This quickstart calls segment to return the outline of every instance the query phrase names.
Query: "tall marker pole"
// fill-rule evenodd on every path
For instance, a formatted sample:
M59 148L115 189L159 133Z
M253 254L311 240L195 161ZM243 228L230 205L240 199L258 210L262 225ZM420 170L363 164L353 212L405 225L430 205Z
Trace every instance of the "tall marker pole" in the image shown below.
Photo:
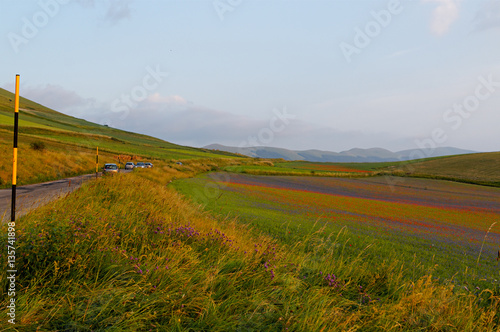
M98 152L98 146L96 149L96 180L98 177L98 161L99 157Z
M19 88L20 74L16 75L15 98L15 106L14 129L13 153L13 165L12 188L12 194L11 217L11 221L13 222L15 221L16 207L16 195L17 173L17 157L18 135L18 128L19 106Z

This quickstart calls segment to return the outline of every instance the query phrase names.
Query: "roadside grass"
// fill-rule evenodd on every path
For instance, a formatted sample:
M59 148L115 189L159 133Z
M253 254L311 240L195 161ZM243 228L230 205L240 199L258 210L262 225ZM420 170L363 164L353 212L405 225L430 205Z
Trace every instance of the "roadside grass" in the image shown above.
M70 147L64 144L53 141L30 137L24 137L22 134L22 139L18 145L18 163L17 184L21 185L44 182L62 178L95 172L96 151L84 148ZM2 155L7 157L0 159L0 188L5 188L11 185L12 177L12 142L8 141L3 135L0 135L0 150ZM107 162L116 162L115 155L100 150L100 166ZM31 144L43 144L44 148L40 150L35 150Z
M183 165L160 163L153 169L138 170L130 174L105 177L88 183L66 197L30 213L17 221L16 266L18 270L17 311L17 326L7 326L5 318L1 321L2 327L15 331L105 331L325 331L426 330L495 331L499 325L499 296L485 289L477 295L454 291L454 285L443 285L436 282L429 275L412 281L404 277L408 263L389 256L376 266L366 259L366 252L377 250L376 246L361 248L356 252L349 252L350 235L343 229L325 236L325 227L315 227L292 243L285 245L257 228L253 229L234 218L210 215L165 185L175 178L179 179L225 165L199 160ZM0 283L5 290L7 280L2 273ZM5 242L6 230L2 229L1 238ZM5 308L7 299L2 298L1 306Z

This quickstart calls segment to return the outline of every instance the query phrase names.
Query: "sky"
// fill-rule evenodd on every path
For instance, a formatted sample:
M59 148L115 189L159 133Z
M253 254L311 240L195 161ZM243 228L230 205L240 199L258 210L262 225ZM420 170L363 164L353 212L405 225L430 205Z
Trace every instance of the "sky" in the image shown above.
M337 152L353 148L422 149L430 157L434 148L450 146L484 152L500 150L500 0L206 0L0 0L0 87L13 92L16 73L21 76L21 95L65 114L121 129L150 135L178 144L199 147L214 143L243 147L261 145L298 150L317 149Z

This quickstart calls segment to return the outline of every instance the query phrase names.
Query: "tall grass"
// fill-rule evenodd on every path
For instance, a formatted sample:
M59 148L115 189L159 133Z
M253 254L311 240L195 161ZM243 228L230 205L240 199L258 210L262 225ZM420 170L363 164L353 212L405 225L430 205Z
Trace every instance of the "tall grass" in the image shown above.
M35 139L25 139L19 144L18 161L17 185L22 185L43 182L71 176L95 172L95 165L96 155L94 150L66 146L55 142L37 140ZM0 138L0 154L5 157L0 159L0 188L10 186L12 178L12 142ZM100 156L100 167L106 162L116 162L113 154L101 151ZM44 144L45 148L40 150L31 148L31 143Z
M435 284L430 276L413 282L404 279L404 264L390 258L378 267L369 266L362 252L354 257L343 250L350 237L344 230L325 238L321 233L324 229L313 231L293 246L281 246L272 238L250 229L232 218L213 217L165 186L172 178L186 177L218 165L213 162L194 161L190 164L162 166L129 174L103 178L87 184L65 198L43 207L19 220L18 239L18 326L8 326L5 319L0 321L3 327L16 331L149 331L286 331L427 330L494 331L498 326L498 297L484 292L478 296L454 294L453 287ZM1 285L5 290L6 280L2 273ZM3 228L1 237L4 243L6 232ZM5 309L6 299L2 298L1 306Z

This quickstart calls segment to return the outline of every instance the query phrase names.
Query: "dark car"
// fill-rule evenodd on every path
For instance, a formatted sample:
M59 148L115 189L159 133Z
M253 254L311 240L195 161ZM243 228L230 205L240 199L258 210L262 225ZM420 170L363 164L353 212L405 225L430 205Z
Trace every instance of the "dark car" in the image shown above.
M144 162L137 162L135 166L135 168L146 168L146 166Z
M152 168L153 166L153 164L149 162L146 162L145 164L147 168Z
M110 173L108 174L118 173L119 168L118 167L116 164L110 163L106 163L108 164L105 164L103 169L103 173Z

